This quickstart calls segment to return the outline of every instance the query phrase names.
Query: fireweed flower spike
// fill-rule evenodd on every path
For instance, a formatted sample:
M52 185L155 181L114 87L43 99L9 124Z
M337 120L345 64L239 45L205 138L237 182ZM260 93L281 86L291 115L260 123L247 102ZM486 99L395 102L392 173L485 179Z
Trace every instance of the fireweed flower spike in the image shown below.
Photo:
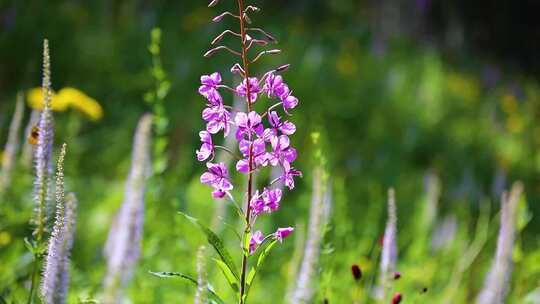
M219 148L213 145L211 136L222 132L226 138L232 128L236 127L235 137L241 158L236 165L236 171L246 175L247 188L241 201L245 201L247 205L244 210L244 239L241 243L242 248L241 267L239 282L239 304L245 303L246 293L246 281L249 254L254 254L259 246L264 246L266 239L281 241L293 232L293 227L280 228L274 233L266 236L260 231L252 233L256 219L264 213L270 213L278 210L283 195L282 191L272 188L275 182L280 182L291 190L294 188L294 177L301 176L301 172L293 168L291 164L296 160L297 154L290 141L289 136L295 133L296 127L290 121L282 121L277 110L281 106L286 114L298 105L298 99L292 95L292 91L279 73L288 69L289 65L283 65L259 76L251 74L250 66L265 56L280 53L278 49L264 50L254 54L252 47L264 48L271 43L278 43L275 38L262 29L246 25L252 21L247 14L259 12L259 8L244 5L244 0L238 0L238 13L224 12L213 18L212 22L219 22L226 17L239 20L239 30L225 30L211 41L213 48L204 53L204 57L210 57L222 51L227 51L240 59L240 63L234 63L230 69L231 74L242 76L241 82L229 86L222 84L223 80L219 71L202 76L199 92L207 101L201 116L206 123L206 133L201 133L202 146L197 152L197 160L206 161L207 171L201 175L201 182L214 188L212 194L215 198L227 197L233 199L231 191L234 187L229 178L229 173L224 163L211 163L212 148ZM257 190L254 181L254 174L268 166L281 168L282 176ZM219 91L224 88L242 99L245 108L235 111L234 120L229 110L231 106L225 105L225 99ZM239 47L230 47L219 44L226 39L239 39ZM254 102L267 103L264 111L257 113L253 107ZM213 0L209 6L216 6L219 1ZM268 115L268 124L263 118Z
M144 217L144 201L145 187L147 178L150 173L151 163L150 155L152 116L146 113L139 121L135 135L133 145L131 166L125 189L125 195L124 200L117 214L109 233L105 248L105 254L107 261L107 272L104 283L105 293L104 303L120 303L123 296L123 290L128 284L139 257Z

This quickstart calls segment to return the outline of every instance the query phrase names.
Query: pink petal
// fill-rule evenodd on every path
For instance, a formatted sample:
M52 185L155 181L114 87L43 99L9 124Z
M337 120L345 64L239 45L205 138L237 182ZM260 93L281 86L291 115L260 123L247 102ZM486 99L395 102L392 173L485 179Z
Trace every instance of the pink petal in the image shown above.
M211 185L212 185L216 178L212 173L206 172L202 174L200 178L200 182L204 184Z

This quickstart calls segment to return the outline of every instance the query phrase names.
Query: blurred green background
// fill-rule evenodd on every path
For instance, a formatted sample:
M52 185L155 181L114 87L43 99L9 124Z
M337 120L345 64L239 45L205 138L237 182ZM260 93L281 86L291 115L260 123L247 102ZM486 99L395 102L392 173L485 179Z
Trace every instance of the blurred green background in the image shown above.
M539 221L540 177L540 87L538 81L539 28L534 19L534 5L497 1L487 5L458 1L453 4L428 1L254 1L263 12L252 16L253 22L277 36L283 54L263 58L254 69L257 74L287 62L293 66L283 75L301 101L292 118L299 130L292 140L299 152L298 166L306 176L298 184L298 191L286 194L281 212L262 224L270 230L277 225L307 224L315 150L321 149L326 159L325 167L333 184L334 207L321 262L317 299L328 297L331 303L340 303L339 296L349 295L350 263L363 263L368 271L376 269L373 253L384 229L386 188L396 188L401 267L411 274L401 288L411 290L429 285L433 304L444 294L452 268L463 249L472 241L482 200L491 205L488 241L462 281L454 303L470 303L480 288L495 247L500 194L518 179L525 183L525 197L520 210L522 225L515 249L511 301L519 303L538 286L540 278ZM66 173L68 190L78 193L80 207L73 259L71 300L93 298L100 290L104 267L102 248L113 216L123 199L123 184L129 168L132 135L138 118L153 108L143 100L146 92L153 90L152 58L148 51L151 28L161 27L161 60L171 85L164 104L169 123L166 129L168 168L148 189L143 256L128 293L134 303L169 303L192 297L192 289L181 282L161 280L146 273L150 270L194 271L193 253L205 240L174 211L182 210L211 222L215 205L207 188L197 184L204 167L194 157L203 123L200 116L204 103L197 91L200 75L218 71L225 75L235 61L223 52L208 60L202 57L212 38L227 28L237 26L229 20L215 25L209 20L222 10L235 7L233 1L222 0L218 8L206 8L206 1L57 1L0 1L0 142L5 142L17 91L26 91L41 84L41 47L43 38L48 38L51 46L53 90L74 86L100 102L105 115L95 122L75 111L55 112L56 127L55 146L67 141ZM31 233L27 222L31 213L31 171L21 166L5 199L0 227L10 238L0 244L0 294L22 301L30 255L24 255L23 237ZM454 220L459 224L446 249L433 254L426 236L432 232L416 225L425 202L427 181L437 175L441 188L436 224ZM253 303L264 303L269 294L281 300L287 288L282 279L288 277L294 240L274 252L253 293ZM314 147L309 134L320 131L321 147ZM234 237L226 231L222 232L234 245Z

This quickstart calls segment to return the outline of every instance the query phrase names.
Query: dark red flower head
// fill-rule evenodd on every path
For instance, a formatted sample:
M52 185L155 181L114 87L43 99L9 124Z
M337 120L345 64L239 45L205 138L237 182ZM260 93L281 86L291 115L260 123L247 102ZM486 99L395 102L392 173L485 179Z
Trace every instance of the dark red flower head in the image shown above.
M395 294L392 299L392 304L397 304L401 303L402 299L402 297L401 292L400 294L399 292Z
M401 273L399 272L395 272L394 275L394 280L397 280L401 278Z
M362 276L362 272L359 266L360 265L354 264L351 266L351 270L353 277L356 281L360 280Z

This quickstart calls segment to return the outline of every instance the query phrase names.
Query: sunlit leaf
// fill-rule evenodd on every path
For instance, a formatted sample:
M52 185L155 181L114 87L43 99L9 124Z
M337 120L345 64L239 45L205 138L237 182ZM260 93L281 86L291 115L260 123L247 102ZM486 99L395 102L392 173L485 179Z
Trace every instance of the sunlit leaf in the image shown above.
M238 292L239 290L239 282L238 280L230 270L228 266L222 261L217 259L213 259L216 263L224 275L234 292Z
M240 277L238 273L234 262L231 256L225 247L222 240L210 229L199 221L199 220L181 212L178 212L182 215L192 223L197 225L206 236L209 243L216 251L222 260L229 269L234 276L238 281Z
M149 273L155 276L162 278L171 278L175 277L183 279L191 283L196 287L198 286L197 280L194 278L188 275L178 272L157 272L149 271ZM208 293L209 293L209 297L214 303L221 304L225 304L225 303L211 288L207 287Z

